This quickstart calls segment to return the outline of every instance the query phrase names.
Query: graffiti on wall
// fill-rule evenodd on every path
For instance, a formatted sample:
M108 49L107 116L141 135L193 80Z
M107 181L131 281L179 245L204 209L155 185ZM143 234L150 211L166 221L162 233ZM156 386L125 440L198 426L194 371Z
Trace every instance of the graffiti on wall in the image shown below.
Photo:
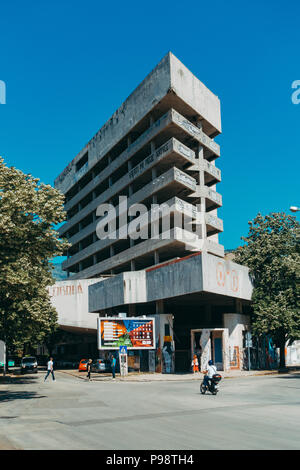
M234 292L237 292L239 289L239 277L238 272L234 269L228 269L227 271L225 265L221 262L220 261L217 265L216 270L216 275L217 283L219 287L223 287L227 286L229 288Z
M251 369L264 370L272 370L278 368L279 360L279 356L278 351L270 335L259 338L253 337L253 347L249 348L250 352L250 365ZM243 368L248 370L248 348L245 348L243 355Z
M240 369L240 351L238 346L234 346L229 348L230 350L230 369Z
M207 369L208 365L208 361L210 360L211 348L210 334L210 330L208 329L203 329L201 335L200 340L200 344L202 352L201 357L201 369L202 371Z
M83 293L83 289L80 283L79 284L65 285L60 286L58 285L52 286L48 288L49 295L52 297L70 295L81 294Z

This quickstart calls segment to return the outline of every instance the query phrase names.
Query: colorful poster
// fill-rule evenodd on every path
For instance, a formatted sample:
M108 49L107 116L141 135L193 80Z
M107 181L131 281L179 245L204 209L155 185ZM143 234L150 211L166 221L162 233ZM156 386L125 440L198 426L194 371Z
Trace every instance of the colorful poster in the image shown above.
M106 318L98 318L98 349L119 349L120 346L127 346L127 350L134 349L155 349L154 318L137 318L133 317L123 318L116 317Z

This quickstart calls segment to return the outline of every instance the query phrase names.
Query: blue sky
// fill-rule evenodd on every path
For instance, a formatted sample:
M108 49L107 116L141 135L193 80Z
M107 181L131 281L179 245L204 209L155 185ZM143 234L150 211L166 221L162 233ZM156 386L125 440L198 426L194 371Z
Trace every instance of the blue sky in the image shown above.
M224 231L219 240L228 249L239 245L241 236L248 233L248 220L253 219L258 212L287 211L291 205L299 205L300 106L292 103L292 82L300 79L300 30L299 25L300 1L233 1L217 0L213 2L152 1L106 2L91 0L87 2L56 0L51 2L19 1L2 3L0 14L0 80L5 81L7 89L6 104L0 106L0 153L6 162L38 177L44 182L53 184L55 178L170 49L198 78L221 99L223 133L216 139L221 146L221 157L216 163L222 171L223 182L217 186L223 197L223 208L218 212L224 221Z

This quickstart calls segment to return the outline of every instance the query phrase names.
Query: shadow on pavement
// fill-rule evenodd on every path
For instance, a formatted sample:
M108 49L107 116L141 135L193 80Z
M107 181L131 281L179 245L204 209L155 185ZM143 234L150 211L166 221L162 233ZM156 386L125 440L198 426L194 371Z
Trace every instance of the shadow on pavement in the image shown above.
M288 373L285 375L278 374L277 378L286 379L300 379L300 373Z
M0 383L15 385L30 384L34 384L38 381L38 376L34 375L18 375L10 376L8 375L4 377L1 377Z
M15 391L17 392L7 390L5 391L0 391L0 403L3 402L7 402L15 400L26 399L24 400L31 399L35 399L46 398L46 396L38 395L38 393L37 392L25 391Z

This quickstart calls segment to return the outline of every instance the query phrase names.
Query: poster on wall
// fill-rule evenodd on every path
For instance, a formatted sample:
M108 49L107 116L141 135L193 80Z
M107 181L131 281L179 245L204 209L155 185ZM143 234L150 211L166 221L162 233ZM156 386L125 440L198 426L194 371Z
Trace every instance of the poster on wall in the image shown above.
M127 346L127 350L150 349L155 349L155 319L148 317L144 318L138 317L130 317L126 318L114 317L106 317L104 318L98 318L98 326L97 330L98 336L98 349L119 349L120 346Z

